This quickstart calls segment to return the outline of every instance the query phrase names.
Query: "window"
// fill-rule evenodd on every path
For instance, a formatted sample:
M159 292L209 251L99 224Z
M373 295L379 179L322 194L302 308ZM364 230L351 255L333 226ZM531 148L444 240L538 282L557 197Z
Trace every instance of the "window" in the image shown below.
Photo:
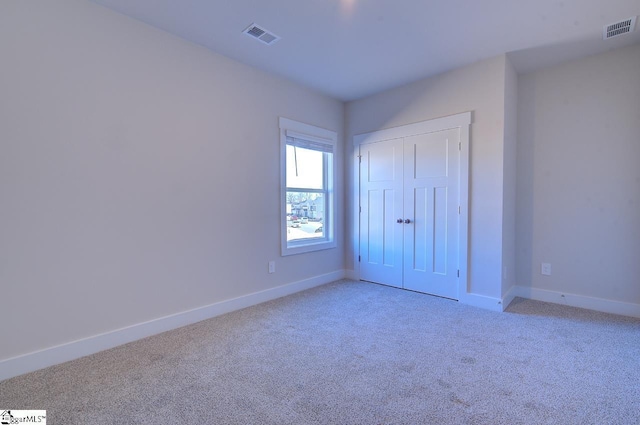
M281 230L282 238L282 256L336 247L334 231L334 151L337 137L335 132L280 117L281 149L281 196L282 218Z

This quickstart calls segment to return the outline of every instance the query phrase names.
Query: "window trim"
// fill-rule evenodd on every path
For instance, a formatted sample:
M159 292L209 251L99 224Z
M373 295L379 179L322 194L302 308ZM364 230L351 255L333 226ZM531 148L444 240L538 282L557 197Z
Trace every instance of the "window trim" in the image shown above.
M335 231L335 194L337 133L333 131L281 117L279 118L280 136L280 192L281 226L280 230L281 240L281 255L285 256L334 248L337 247ZM308 141L311 145L319 143L331 147L331 161L325 165L325 175L327 196L325 216L323 218L323 227L326 237L320 240L311 239L293 242L287 241L286 204L286 157L287 135L299 139Z

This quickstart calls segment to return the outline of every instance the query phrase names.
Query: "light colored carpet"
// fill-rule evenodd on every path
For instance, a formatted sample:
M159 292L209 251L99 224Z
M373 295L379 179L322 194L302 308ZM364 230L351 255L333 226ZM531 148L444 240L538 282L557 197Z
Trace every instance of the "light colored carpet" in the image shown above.
M212 319L0 383L0 407L15 409L47 409L48 424L159 424L182 423L221 424L640 424L640 320L516 298L506 313L496 313L429 296L361 282L341 281Z

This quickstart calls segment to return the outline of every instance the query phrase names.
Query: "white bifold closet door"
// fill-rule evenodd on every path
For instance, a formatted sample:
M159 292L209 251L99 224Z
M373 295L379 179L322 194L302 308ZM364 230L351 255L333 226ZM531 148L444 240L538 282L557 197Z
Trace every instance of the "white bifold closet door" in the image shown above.
M454 299L458 299L459 255L459 227L460 128L444 130L380 141L360 144L360 278L365 280Z

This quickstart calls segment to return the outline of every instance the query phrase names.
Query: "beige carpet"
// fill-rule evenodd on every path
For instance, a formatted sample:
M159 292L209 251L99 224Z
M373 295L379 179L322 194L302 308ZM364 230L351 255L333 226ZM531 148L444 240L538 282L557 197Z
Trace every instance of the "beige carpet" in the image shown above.
M54 367L0 382L0 409L47 409L48 424L483 424L640 424L640 320L516 298L506 313L496 313L429 296L367 283L341 281L192 325Z

